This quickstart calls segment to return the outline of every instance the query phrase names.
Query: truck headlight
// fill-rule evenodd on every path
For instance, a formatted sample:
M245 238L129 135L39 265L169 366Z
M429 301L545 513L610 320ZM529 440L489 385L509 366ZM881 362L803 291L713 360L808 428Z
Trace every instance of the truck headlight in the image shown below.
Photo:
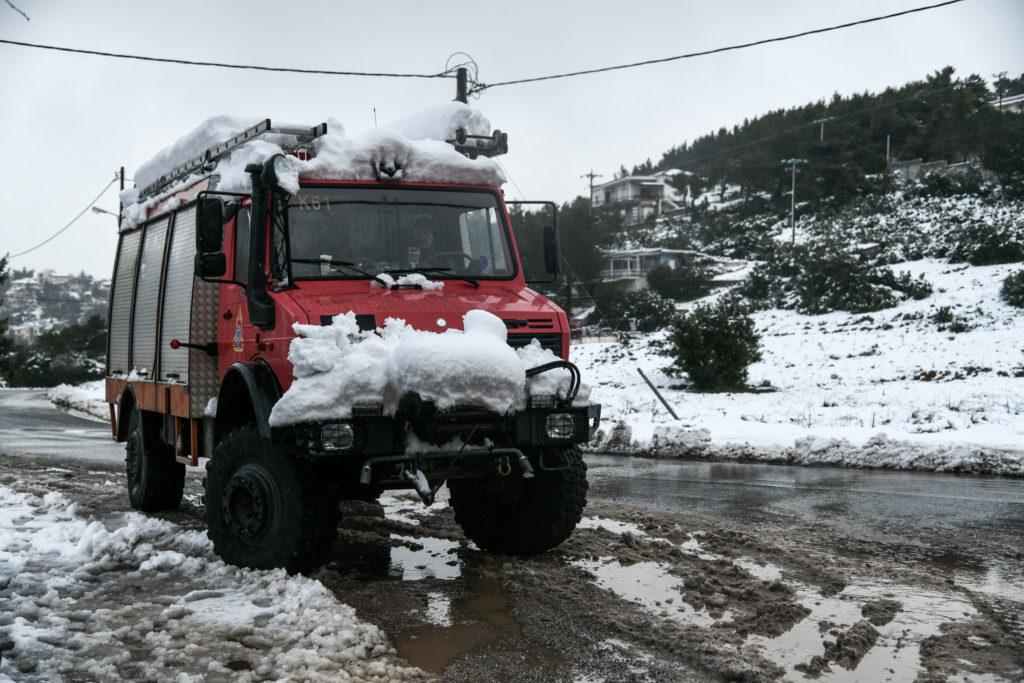
M321 444L325 452L338 452L351 449L354 444L355 438L354 430L352 425L348 423L335 423L322 426L321 432Z
M575 422L573 414L563 413L554 413L547 416L545 422L545 430L547 438L552 439L569 439L573 437L575 433Z

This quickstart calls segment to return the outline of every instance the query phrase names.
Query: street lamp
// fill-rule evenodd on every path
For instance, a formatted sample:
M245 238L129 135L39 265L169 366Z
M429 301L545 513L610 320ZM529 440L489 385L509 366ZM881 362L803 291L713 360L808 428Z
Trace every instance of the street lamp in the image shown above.
M97 206L92 206L91 211L98 214L106 214L111 215L117 218L120 218L119 214L100 208Z

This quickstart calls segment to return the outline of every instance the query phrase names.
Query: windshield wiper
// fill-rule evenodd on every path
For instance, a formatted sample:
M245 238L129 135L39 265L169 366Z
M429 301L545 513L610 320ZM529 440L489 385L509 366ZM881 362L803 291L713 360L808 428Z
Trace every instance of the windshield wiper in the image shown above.
M408 274L415 273L440 275L450 279L458 279L471 284L478 288L481 286L477 280L467 276L450 273L451 268L445 267L416 267L410 268L389 269L381 272L391 275L394 274Z
M291 261L295 263L318 264L327 263L332 266L338 266L346 268L358 274L375 281L386 287L391 285L378 275L371 274L357 267L354 263L336 260L318 259L308 259L296 258Z

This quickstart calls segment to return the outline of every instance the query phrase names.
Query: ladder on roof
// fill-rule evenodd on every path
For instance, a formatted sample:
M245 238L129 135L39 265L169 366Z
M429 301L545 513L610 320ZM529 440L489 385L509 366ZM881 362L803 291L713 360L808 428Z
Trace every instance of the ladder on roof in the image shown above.
M179 180L193 173L208 173L214 169L216 161L237 147L249 141L265 135L273 134L290 135L295 137L297 146L302 146L327 133L327 123L322 123L311 128L301 127L273 127L270 119L268 118L243 131L237 135L211 148L194 158L163 175L140 191L139 198L143 199L158 194Z

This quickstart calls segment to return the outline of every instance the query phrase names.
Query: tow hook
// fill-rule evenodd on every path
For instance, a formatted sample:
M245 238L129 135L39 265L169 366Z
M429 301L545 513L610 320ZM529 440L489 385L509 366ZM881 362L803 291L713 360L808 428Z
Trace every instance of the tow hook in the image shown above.
M509 459L507 455L500 455L498 461L497 470L500 476L505 477L509 476L511 473L511 465Z
M421 470L408 467L403 467L401 474L402 479L413 487L425 505L430 506L434 501L435 493L430 486L426 477Z

